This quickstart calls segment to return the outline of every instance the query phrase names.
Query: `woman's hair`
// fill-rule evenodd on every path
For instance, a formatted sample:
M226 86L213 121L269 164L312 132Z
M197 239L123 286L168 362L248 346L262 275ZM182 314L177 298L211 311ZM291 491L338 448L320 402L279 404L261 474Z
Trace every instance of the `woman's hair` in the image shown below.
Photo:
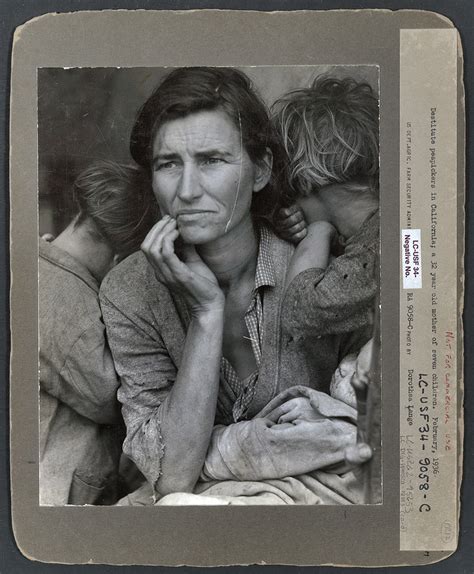
M268 148L273 153L273 165L272 176L269 183L262 191L253 195L251 211L253 215L270 220L277 201L278 188L277 173L281 171L283 152L279 135L271 123L267 108L252 86L249 78L243 73L235 69L227 68L188 67L176 69L169 73L157 87L139 111L131 134L130 145L131 155L137 163L151 173L152 148L154 139L159 129L165 122L202 111L223 110L241 133L242 143L250 158L256 164L266 160Z
M274 104L274 121L280 131L287 156L287 185L286 193L290 199L307 194L329 184L369 180L374 188L378 188L377 180L379 167L379 113L378 102L370 85L350 78L338 79L324 75L314 80L311 87L290 92Z
M140 248L140 244L157 219L157 208L149 181L142 169L133 166L120 164L110 161L103 160L94 163L79 174L74 183L73 194L78 213L73 225L77 226L88 220L94 224L89 231L96 239L104 241L110 245L114 252L122 258L127 256Z

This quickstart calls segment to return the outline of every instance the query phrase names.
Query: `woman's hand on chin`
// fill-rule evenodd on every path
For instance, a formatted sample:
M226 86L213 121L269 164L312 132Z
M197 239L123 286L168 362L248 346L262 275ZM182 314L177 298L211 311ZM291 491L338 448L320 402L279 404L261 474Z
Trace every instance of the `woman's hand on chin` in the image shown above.
M193 245L186 245L181 249L183 261L176 255L174 243L179 236L176 220L166 215L152 228L141 245L141 249L152 266L158 280L168 286L171 291L181 294L188 303L193 316L198 317L205 315L223 312L225 301L224 295L218 284L216 277L200 257Z

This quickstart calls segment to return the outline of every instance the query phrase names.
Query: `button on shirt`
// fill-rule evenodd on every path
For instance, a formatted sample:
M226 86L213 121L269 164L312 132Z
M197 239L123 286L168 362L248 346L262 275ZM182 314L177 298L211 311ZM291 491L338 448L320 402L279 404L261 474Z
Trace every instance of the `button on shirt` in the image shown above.
M244 379L240 379L229 361L223 356L221 360L220 377L222 386L235 397L232 414L225 415L223 404L218 400L218 408L222 418L226 419L227 424L245 419L249 407L254 397L257 385L262 353L263 309L262 294L265 287L275 287L275 281L274 266L270 251L271 234L267 228L263 226L260 228L259 249L256 268L255 283L252 299L244 317L257 367L255 371Z

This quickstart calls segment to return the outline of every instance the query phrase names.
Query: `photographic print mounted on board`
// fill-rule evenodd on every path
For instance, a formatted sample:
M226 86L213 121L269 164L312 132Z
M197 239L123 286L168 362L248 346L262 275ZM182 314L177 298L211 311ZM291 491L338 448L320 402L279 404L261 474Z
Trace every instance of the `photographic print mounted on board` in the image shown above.
M425 113L424 93L419 95L417 111L405 106L409 136L400 131L400 149L386 138L397 118L383 114L384 102L403 102L404 93L385 92L380 73L393 67L390 49L381 55L323 49L315 63L299 57L245 58L240 48L221 59L207 49L199 33L192 36L199 59L189 57L187 50L153 59L140 51L133 31L143 24L143 13L78 13L44 18L23 28L39 39L51 25L63 31L80 19L91 37L125 23L136 51L127 59L110 38L110 51L81 51L36 59L20 33L13 60L18 74L21 58L34 59L26 114L20 115L20 96L12 100L12 125L27 131L38 145L30 155L37 175L37 196L28 199L37 234L27 255L29 285L39 280L32 341L38 349L39 375L30 383L32 428L13 427L12 440L28 437L37 447L29 472L30 500L37 517L78 522L88 552L97 562L149 564L235 564L261 560L296 564L328 562L304 556L266 559L268 550L280 557L273 539L252 553L219 551L211 561L200 557L198 530L233 530L244 550L249 520L278 520L280 536L295 524L337 524L350 513L350 522L389 512L398 491L399 541L392 540L393 551L373 555L374 564L393 562L402 550L419 550L419 563L430 561L429 551L450 550L456 523L445 513L441 528L444 544L412 540L429 516L432 532L442 512L439 493L458 458L454 445L450 464L440 453L448 431L457 446L455 421L450 420L441 378L456 373L456 315L435 307L437 265L447 265L435 240L445 232L434 217L443 201L438 181L452 186L458 176L437 141L456 142L456 131L445 128L456 116L456 85L434 109L435 139L428 149L437 171L431 194L431 244L425 234L425 201L416 212L415 180L421 188L425 173L415 160L426 152L414 120ZM191 525L191 554L186 559L174 544L152 550L129 543L110 559L117 546L95 550L101 521L127 522L132 513L141 532L151 523L162 533L181 520ZM158 27L177 26L178 37L185 38L187 28L204 31L222 16L217 12L149 13ZM433 311L442 328L430 355L430 372L421 367L424 314ZM455 31L432 31L433 42L441 42L449 59L444 70L456 79ZM367 25L350 13L325 15L328 25ZM81 551L59 555L52 544L46 552L50 561L81 562ZM12 191L23 178L17 148L12 146ZM380 22L395 39L401 25L382 11ZM226 37L232 37L250 14L235 12ZM259 14L277 29L303 13L275 17ZM393 216L410 197L409 222ZM333 562L370 565L354 555ZM12 199L12 239L20 226ZM455 389L451 387L449 411L455 419ZM397 479L382 477L397 463ZM395 442L393 429L409 427ZM400 70L400 81L411 73L408 65ZM446 372L445 356L449 342L450 370ZM387 351L400 348L399 362ZM455 286L456 259L449 283ZM15 518L17 532L28 527Z
M40 370L40 504L357 504L380 501L380 485L366 500L360 478L345 457L345 448L356 448L357 406L354 378L363 386L371 368L379 249L379 145L378 69L374 67L194 67L168 69L44 68L38 69L40 209L39 290Z

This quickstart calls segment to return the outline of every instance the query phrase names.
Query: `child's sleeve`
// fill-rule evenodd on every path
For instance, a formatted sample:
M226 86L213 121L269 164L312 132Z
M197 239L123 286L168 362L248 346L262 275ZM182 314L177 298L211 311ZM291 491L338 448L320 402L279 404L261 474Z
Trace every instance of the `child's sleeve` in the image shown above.
M347 333L368 325L372 322L373 309L378 283L378 221L377 229L360 237L360 241L349 243L344 254L332 261L326 269L307 269L296 276L287 288L282 307L282 329L293 334L303 334L308 333L322 335Z

